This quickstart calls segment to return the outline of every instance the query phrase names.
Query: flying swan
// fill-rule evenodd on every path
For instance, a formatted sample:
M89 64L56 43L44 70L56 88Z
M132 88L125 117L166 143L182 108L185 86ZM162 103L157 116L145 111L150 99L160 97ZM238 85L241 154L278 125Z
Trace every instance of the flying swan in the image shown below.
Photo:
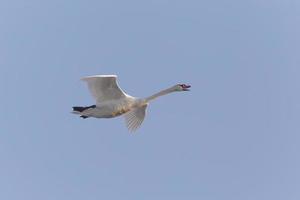
M124 114L127 127L130 131L134 131L139 128L143 121L145 117L147 107L149 102L161 96L174 92L185 91L189 91L190 85L182 84L178 84L167 89L161 91L153 95L146 98L139 98L133 97L127 94L118 86L117 79L117 75L95 75L82 78L81 80L85 81L87 84L90 92L96 101L96 105L86 106L87 107L78 106L74 106L72 113L80 115L81 118L85 119L90 117L99 118L111 118L119 116Z

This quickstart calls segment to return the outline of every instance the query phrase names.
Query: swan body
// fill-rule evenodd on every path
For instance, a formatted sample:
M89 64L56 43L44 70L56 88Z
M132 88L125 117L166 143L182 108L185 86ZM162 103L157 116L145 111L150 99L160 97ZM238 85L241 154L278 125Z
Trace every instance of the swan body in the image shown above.
M96 75L92 76L85 77L81 79L87 83L90 92L96 101L95 105L84 107L78 106L74 106L72 113L80 115L80 117L85 118L93 117L96 118L111 118L119 116L124 114L127 127L130 131L135 131L142 123L145 117L147 107L150 101L154 100L158 97L174 92L179 91L189 91L190 86L183 84L178 84L172 87L157 93L153 95L146 98L141 98L133 97L127 94L118 86L117 79L117 75Z

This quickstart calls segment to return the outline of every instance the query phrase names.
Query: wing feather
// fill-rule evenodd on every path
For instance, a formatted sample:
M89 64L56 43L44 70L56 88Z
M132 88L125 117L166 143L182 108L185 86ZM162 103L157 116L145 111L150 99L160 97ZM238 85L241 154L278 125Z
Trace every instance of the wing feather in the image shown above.
M96 75L94 76L90 76L82 78L83 81L87 82L88 87L90 92L94 98L95 98L97 103L100 103L105 101L116 100L127 97L128 96L118 85L117 80L117 76L115 75Z
M147 104L143 106L142 107L136 108L132 110L125 114L125 119L127 127L129 130L129 131L133 132L137 130L140 126L144 120L146 113Z

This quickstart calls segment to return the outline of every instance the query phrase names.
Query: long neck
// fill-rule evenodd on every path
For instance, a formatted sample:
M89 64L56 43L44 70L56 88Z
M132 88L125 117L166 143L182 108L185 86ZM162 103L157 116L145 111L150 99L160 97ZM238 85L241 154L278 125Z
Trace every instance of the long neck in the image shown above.
M173 89L173 87L170 88L166 89L154 94L155 95L150 96L146 98L145 97L146 102L153 101L151 100L157 99L155 98L171 93L176 91Z

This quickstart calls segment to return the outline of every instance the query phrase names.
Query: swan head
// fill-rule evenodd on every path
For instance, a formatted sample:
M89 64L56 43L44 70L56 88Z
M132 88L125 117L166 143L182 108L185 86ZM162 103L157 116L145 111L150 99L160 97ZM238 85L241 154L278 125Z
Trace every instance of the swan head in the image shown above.
M178 84L175 86L175 90L178 91L191 91L189 89L191 86L190 85L182 84Z

